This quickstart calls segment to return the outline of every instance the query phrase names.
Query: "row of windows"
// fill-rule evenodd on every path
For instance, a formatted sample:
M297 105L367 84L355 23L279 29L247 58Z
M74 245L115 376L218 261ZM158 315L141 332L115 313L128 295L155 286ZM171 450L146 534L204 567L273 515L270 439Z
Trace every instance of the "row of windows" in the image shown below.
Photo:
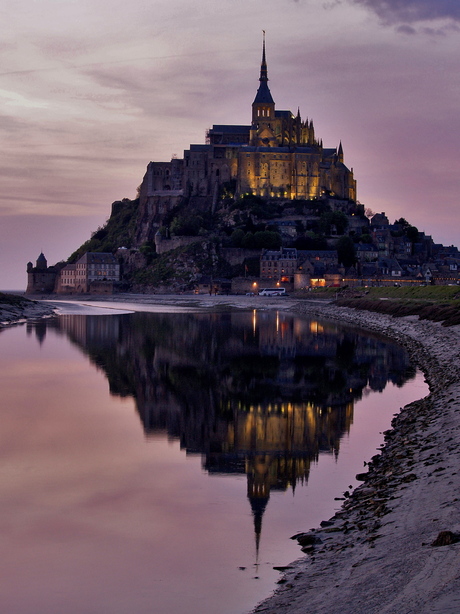
M270 117L270 108L261 107L263 108L257 108L257 116L262 117Z
M93 264L89 265L89 267L90 270L94 270L102 266L106 267L105 268L114 270L114 269L118 268L119 265L115 264L103 264L105 265L97 264Z
M93 275L104 275L111 274L113 275L119 272L119 265L106 265L104 270L92 268L88 271L88 274ZM65 276L62 277L62 279L75 279L76 277L81 278L85 278L85 270L80 269L73 273L67 272L64 273Z
M262 159L266 159L268 158L271 160L283 160L287 161L291 160L289 155L285 155L277 154L279 155L267 154L259 154L259 155ZM246 157L248 158L254 155L250 153L246 153Z

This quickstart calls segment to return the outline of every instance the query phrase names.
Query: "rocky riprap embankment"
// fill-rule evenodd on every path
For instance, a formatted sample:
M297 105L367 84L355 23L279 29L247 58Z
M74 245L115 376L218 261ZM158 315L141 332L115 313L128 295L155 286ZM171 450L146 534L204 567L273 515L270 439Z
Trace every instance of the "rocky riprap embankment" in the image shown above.
M345 496L342 508L319 528L295 536L306 555L286 572L275 595L258 606L254 612L268 614L451 614L460 612L460 516L460 327L443 328L440 324L409 318L394 318L326 304L300 303L295 309L308 315L341 321L389 335L407 348L424 371L430 387L430 395L405 407L393 420L391 429L385 433L385 443L381 451L370 460L366 471L358 476L364 483Z

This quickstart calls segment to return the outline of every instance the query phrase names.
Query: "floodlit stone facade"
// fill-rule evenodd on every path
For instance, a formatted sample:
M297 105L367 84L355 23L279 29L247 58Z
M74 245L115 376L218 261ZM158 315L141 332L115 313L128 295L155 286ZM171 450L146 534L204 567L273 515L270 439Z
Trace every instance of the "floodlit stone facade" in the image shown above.
M264 40L258 92L252 102L251 125L215 125L207 131L205 144L193 144L185 151L183 160L175 158L168 162L150 162L141 187L141 204L151 212L161 214L162 200L168 195L192 197L205 197L215 202L222 190L226 188L236 196L249 193L265 198L304 199L319 199L328 195L348 201L356 201L356 183L352 171L345 166L342 143L335 148L325 148L320 140L316 138L312 119L303 120L298 110L296 115L287 110L277 110L268 85L268 75Z

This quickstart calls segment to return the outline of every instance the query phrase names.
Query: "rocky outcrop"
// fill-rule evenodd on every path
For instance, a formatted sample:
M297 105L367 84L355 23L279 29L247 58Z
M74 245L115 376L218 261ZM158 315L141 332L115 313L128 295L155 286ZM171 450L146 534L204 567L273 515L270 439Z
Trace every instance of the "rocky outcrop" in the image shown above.
M0 293L0 328L23 320L40 318L53 315L55 311L51 304L34 301L19 296Z

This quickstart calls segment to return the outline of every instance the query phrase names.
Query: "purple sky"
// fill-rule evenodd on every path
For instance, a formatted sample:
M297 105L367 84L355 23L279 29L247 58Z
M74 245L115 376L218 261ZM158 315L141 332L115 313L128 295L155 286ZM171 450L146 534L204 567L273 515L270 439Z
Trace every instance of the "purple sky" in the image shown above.
M460 116L459 109L460 5L458 0L207 0L154 0L98 0L3 0L0 12L3 29L0 44L0 132L2 141L0 211L0 289L18 289L26 287L25 263L35 261L42 249L51 264L66 258L108 218L112 201L134 196L149 160L166 161L192 144L204 142L205 130L215 123L250 124L251 105L257 89L261 54L262 29L266 29L269 84L278 109L300 110L303 118L313 118L317 137L329 148L343 143L345 163L354 169L358 184L358 199L375 212L385 211L391 220L403 216L438 242L460 246L458 219Z

